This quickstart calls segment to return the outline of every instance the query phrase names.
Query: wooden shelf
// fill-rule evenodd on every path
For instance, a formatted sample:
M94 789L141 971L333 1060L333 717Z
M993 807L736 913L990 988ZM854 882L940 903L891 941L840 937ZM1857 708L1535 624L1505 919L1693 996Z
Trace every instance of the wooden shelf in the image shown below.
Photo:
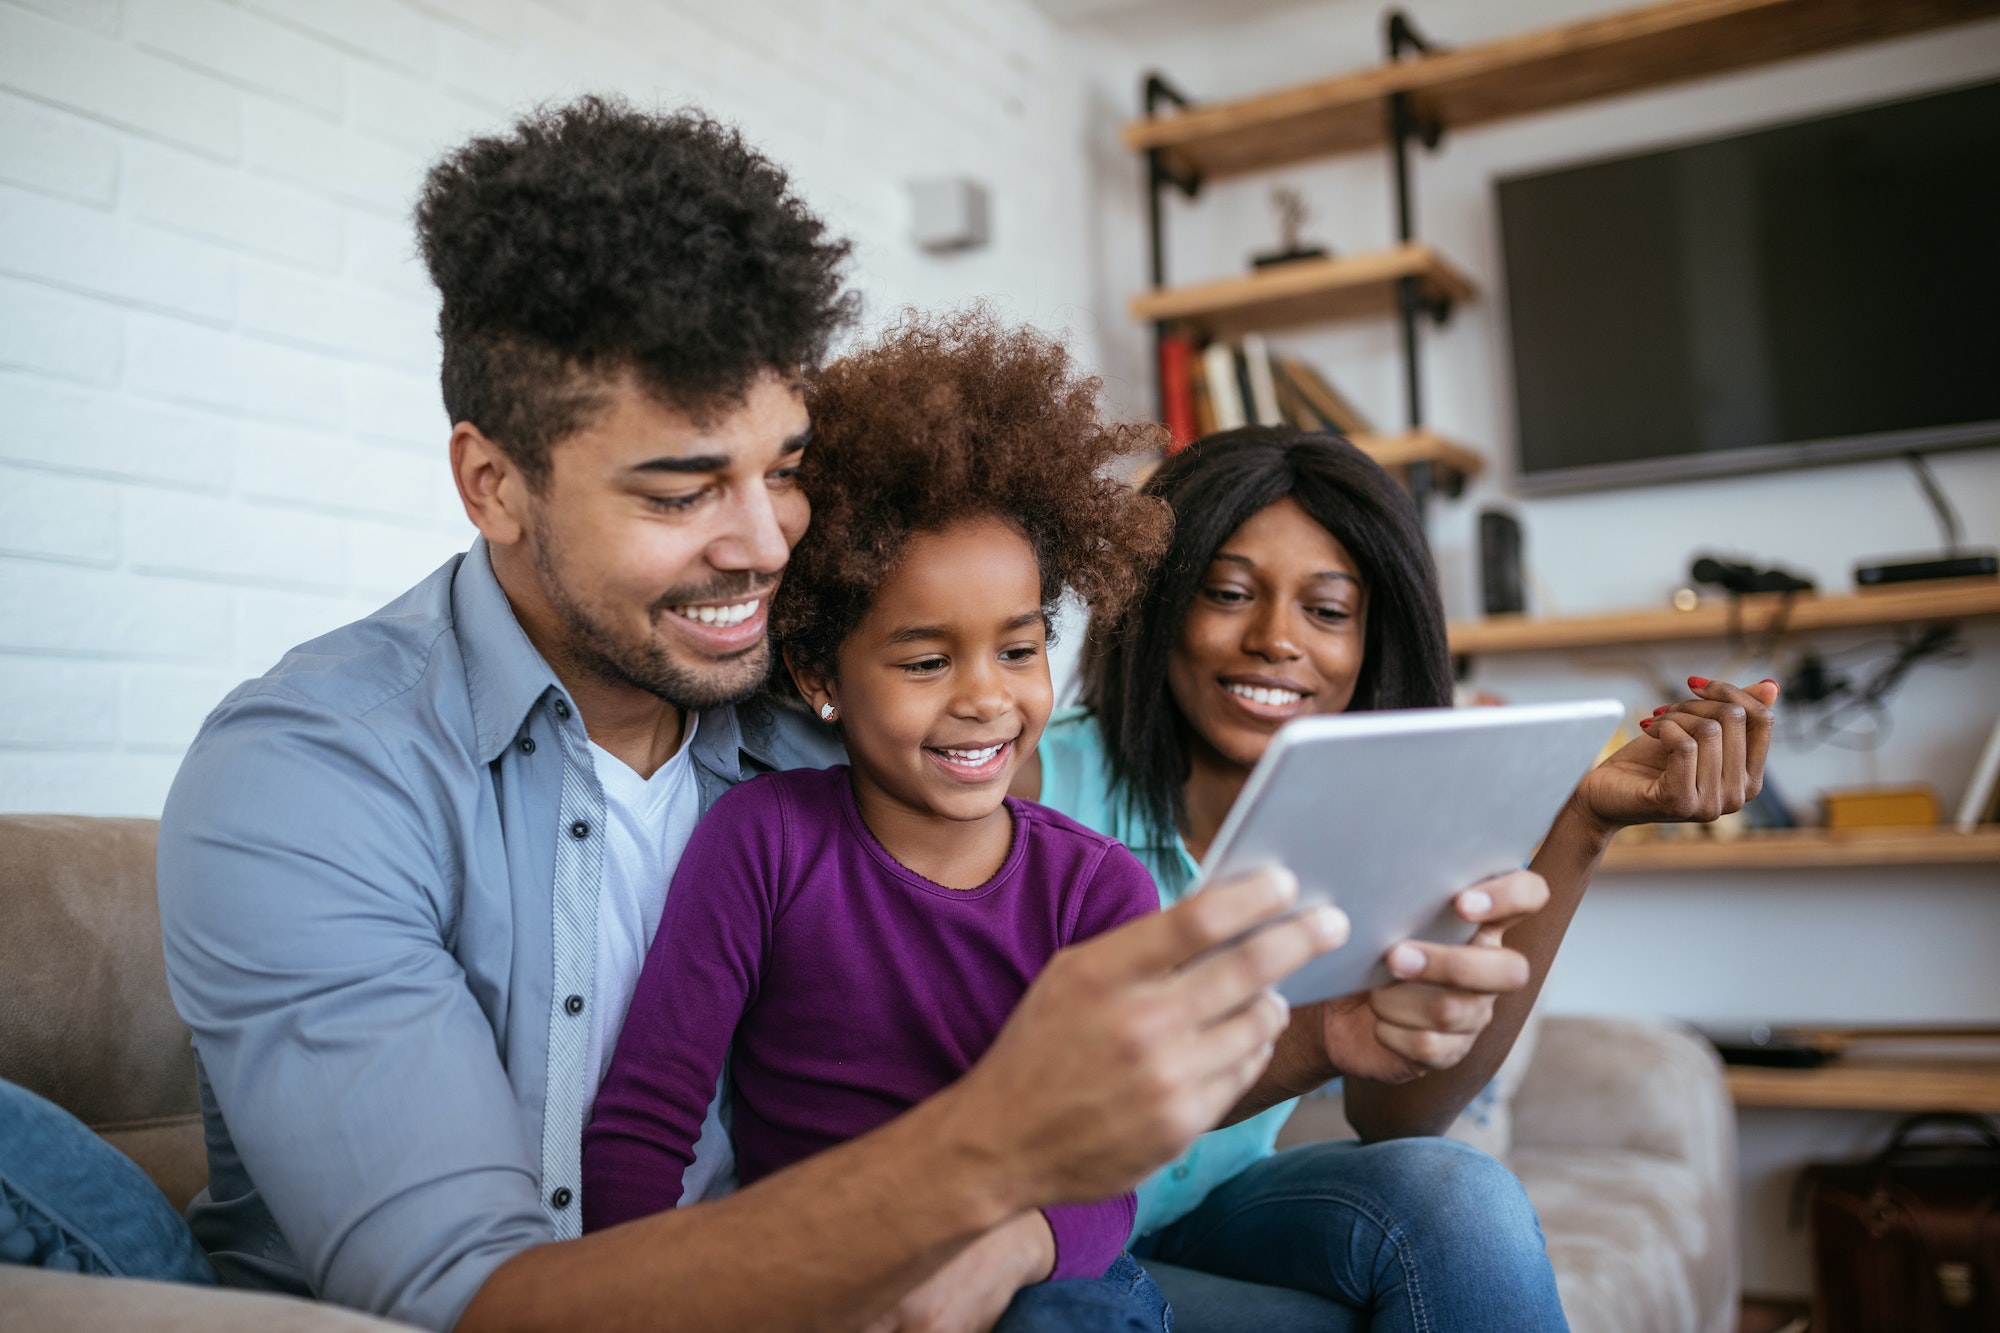
M1427 296L1465 303L1475 296L1472 284L1428 245L1410 242L1382 251L1297 262L1196 285L1155 290L1133 297L1128 306L1139 321L1167 320L1207 337L1226 338L1242 333L1392 313L1396 308L1398 280L1412 276L1419 278Z
M1395 472L1417 463L1426 463L1469 479L1479 476L1486 465L1482 455L1434 432L1419 430L1396 435L1358 435L1351 437L1352 442L1388 471Z
M2000 1059L1953 1059L1850 1055L1816 1069L1787 1069L1732 1065L1725 1070L1732 1097L1738 1107L1766 1107L1895 1111L1952 1110L1981 1114L2000 1112Z
M1196 107L1124 126L1123 142L1135 152L1161 148L1175 169L1211 179L1387 145L1385 98L1408 92L1419 118L1448 128L1465 127L1912 33L2000 13L2000 0L1669 0L1663 3L1376 67L1246 99Z
M1448 629L1452 653L1467 655L1585 648L1614 645L1767 634L1782 609L1785 632L1875 626L2000 614L2000 580L1977 577L1841 595L1798 595L1785 607L1785 598L1777 594L1747 596L1735 605L1711 599L1686 612L1670 608L1573 617L1537 618L1513 615L1450 622Z
M1624 834L1612 843L1600 868L1606 873L1660 873L1798 868L1973 864L2000 864L2000 826L1984 826L1967 833L1944 825L1932 828L1853 830L1798 829L1752 831L1728 840L1696 836L1635 839Z

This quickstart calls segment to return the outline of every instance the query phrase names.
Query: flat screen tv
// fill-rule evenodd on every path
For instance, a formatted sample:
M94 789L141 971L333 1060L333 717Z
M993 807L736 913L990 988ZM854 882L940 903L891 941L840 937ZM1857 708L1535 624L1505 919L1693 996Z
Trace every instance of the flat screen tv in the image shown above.
M1511 331L1523 492L1544 494L2000 443L2000 81L1688 146L1501 180L1497 188Z

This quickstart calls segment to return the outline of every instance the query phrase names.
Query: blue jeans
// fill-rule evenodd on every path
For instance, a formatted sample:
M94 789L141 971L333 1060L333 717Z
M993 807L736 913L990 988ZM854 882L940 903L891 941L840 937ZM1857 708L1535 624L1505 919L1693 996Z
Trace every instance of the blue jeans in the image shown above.
M209 1262L184 1222L144 1172L62 1108L15 1084L0 1079L0 1262L93 1274L209 1284L216 1280Z
M1129 1254L1121 1254L1101 1278L1052 1280L1020 1290L993 1329L993 1333L1172 1333L1174 1319L1160 1290L1149 1275Z
M1211 1193L1192 1213L1138 1241L1133 1247L1172 1304L1180 1333L1286 1333L1290 1330L1389 1333L1519 1333L1567 1330L1539 1223L1519 1181L1498 1161L1453 1139L1421 1138L1364 1145L1354 1141L1308 1144L1265 1158Z

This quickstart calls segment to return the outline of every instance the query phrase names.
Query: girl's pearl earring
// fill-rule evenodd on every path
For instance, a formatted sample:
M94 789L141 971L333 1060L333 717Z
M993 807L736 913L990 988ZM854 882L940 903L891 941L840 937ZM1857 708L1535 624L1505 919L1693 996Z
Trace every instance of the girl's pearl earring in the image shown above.
M819 716L823 721L830 722L834 720L837 711L834 705L830 702L822 704L819 710Z

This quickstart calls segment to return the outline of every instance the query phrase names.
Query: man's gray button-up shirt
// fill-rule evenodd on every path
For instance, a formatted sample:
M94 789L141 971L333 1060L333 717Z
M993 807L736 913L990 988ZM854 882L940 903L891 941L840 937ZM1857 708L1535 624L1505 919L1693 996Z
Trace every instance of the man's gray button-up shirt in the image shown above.
M301 1292L431 1328L449 1328L495 1267L528 1246L577 1234L580 1133L593 1090L585 1066L586 1027L567 1002L590 991L605 809L582 722L555 675L518 626L481 542L376 614L295 649L265 676L239 687L210 716L182 765L163 815L158 862L162 922L173 998L195 1035L211 1176L189 1219L227 1281ZM760 702L706 712L692 745L704 808L732 784L772 769L839 762L829 734L801 714Z

